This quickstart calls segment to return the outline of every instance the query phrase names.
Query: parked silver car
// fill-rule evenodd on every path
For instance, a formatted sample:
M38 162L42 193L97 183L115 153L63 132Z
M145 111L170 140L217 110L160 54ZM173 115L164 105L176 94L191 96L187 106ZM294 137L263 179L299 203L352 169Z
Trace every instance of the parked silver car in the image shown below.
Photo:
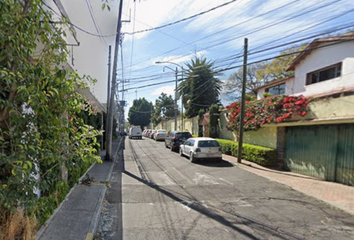
M222 159L222 154L221 149L219 144L215 139L211 138L201 137L197 137L199 138L190 138L188 139L182 144L180 146L179 152L182 157L184 155L189 157L189 158L193 163L201 159L216 159L219 161L223 160Z
M165 139L167 135L167 131L163 129L159 129L159 131L158 129L154 135L155 142L156 141L161 140L165 140Z

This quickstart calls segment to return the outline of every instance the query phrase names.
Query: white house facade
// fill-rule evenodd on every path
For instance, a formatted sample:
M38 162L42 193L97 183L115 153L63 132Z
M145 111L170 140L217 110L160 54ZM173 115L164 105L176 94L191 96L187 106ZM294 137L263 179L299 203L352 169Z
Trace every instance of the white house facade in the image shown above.
M289 70L294 70L293 94L308 96L320 96L333 93L341 92L354 89L354 36L352 39L342 40L339 38L335 38L327 40L318 40L309 45L308 52L305 52L298 57L289 68Z

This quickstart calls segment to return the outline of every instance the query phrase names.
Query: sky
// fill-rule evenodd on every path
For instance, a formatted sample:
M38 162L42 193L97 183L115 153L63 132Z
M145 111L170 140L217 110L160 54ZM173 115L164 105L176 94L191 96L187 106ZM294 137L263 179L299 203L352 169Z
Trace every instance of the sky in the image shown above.
M233 0L127 0L123 0L122 29L124 36L118 59L119 101L123 98L127 101L126 114L134 99L143 97L154 103L162 92L174 96L175 80L175 68L177 67L180 75L182 69L175 64L185 67L195 56L203 57L212 62L217 70L232 68L226 71L221 71L220 80L226 81L230 74L242 66L244 46L244 39L248 38L248 62L262 60L276 55L286 48L291 46L290 42L300 43L302 39L307 38L307 42L312 40L311 36L336 32L340 28L344 31L354 27L354 6L352 0ZM61 0L68 2L67 6L75 23L87 31L102 35L101 37L93 36L76 29L82 39L93 39L95 45L91 45L90 51L95 51L96 61L90 63L84 52L77 59L78 64L99 79L96 85L92 87L95 94L101 102L105 102L107 91L107 73L108 45L112 45L112 53L114 49L114 35L116 26L118 7L118 0L108 0L111 11L101 10L101 0ZM95 16L99 31L89 16L88 3L90 3ZM221 95L223 105L232 102L233 94L229 96ZM165 61L175 63L156 64ZM122 93L123 79L125 91Z

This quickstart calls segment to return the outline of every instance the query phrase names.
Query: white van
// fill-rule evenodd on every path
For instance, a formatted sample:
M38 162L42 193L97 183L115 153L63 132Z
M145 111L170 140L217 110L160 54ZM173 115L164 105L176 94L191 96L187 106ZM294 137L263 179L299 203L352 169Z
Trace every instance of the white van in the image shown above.
M135 138L138 139L142 139L142 132L140 127L138 126L132 126L131 128L130 126L129 133L129 139Z

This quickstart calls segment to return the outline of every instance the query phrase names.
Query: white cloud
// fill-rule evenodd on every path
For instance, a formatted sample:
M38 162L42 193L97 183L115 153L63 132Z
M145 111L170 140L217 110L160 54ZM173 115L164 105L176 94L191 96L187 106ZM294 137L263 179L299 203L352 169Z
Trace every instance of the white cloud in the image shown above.
M163 93L167 93L165 94L174 96L175 88L175 86L173 85L169 86L165 86L157 88L149 95L158 96L159 96Z
M201 57L207 54L207 51L203 50L195 53L192 53L188 55L174 55L168 56L161 58L162 57L155 58L152 60L152 64L156 64L156 62L171 62L179 64L179 63L183 63L188 62L196 56L199 57Z

